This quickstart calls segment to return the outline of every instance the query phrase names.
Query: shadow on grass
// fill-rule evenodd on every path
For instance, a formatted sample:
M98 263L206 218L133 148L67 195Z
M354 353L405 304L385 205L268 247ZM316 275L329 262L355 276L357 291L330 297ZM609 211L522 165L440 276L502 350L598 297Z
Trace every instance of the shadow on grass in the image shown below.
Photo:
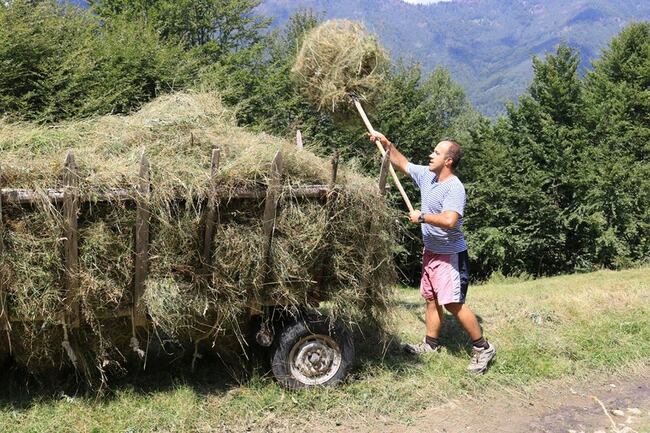
M459 355L467 355L471 354L472 348L471 340L462 326L456 318L452 314L445 310L444 313L444 318L439 338L440 342L450 354ZM424 337L425 331L425 323L424 312L425 306L423 301L397 301L395 306L411 312L420 313L418 318L422 325L422 334ZM482 317L475 313L479 324L483 323Z
M194 358L194 344L188 342L184 345L166 338L152 338L147 345L147 352L143 361L132 350L119 352L123 360L122 367L113 362L107 365L106 380L102 387L97 367L93 364L94 373L91 377L92 385L87 378L70 366L62 368L48 367L33 367L29 370L10 359L0 363L0 410L24 410L38 403L50 403L60 400L67 400L71 397L78 397L99 403L104 403L120 398L125 392L144 396L189 387L198 397L219 396L234 388L249 383L252 378L265 379L270 369L268 362L268 350L254 343L251 329L244 328L244 339L240 340L233 335L223 335L216 340L206 339L199 346L200 356ZM79 366L84 358L84 353L77 352ZM213 342L218 345L219 351L213 350ZM83 365L91 364L86 359Z
M406 352L401 347L401 343L418 343L422 340L414 341L401 341L397 335L382 332L377 329L368 328L356 333L355 338L357 350L357 360L359 364L364 366L364 372L375 371L386 371L397 373L407 371L409 366L419 365L430 362L430 358L417 356ZM462 326L452 314L445 312L445 317L441 331L440 341L450 355L469 360L472 349L471 340ZM420 302L397 302L399 307L409 311L421 312L419 319L422 324L422 337L425 333L424 312L424 303ZM479 323L483 322L482 318L477 315Z
M255 381L270 385L274 383L269 364L269 350L250 343L247 355L233 350L220 354L210 353L196 362L196 368L192 370L192 353L149 359L145 370L131 367L129 374L109 377L108 386L99 391L89 388L73 370L48 371L35 376L8 361L1 368L3 372L0 376L0 410L25 410L36 404L52 402L73 397L93 398L98 402L106 402L118 398L124 392L146 395L173 390L181 387L190 387L198 396L203 397L225 394L229 390ZM354 381L355 374L361 370L365 373L374 369L399 373L426 361L403 351L400 346L401 342L398 336L388 333L375 323L365 323L359 325L354 334L356 361L350 380ZM441 342L447 347L450 353L464 356L471 351L471 345L463 329L453 316L448 315L443 326ZM422 303L400 303L400 307L407 309L423 308ZM424 334L424 323L421 328Z
M231 360L210 353L197 362L194 371L191 367L191 357L185 356L180 359L151 359L145 370L141 366L130 366L127 374L109 376L108 385L100 389L90 388L82 378L72 369L46 371L35 374L28 372L23 368L17 366L10 361L5 364L0 377L0 409L8 409L25 410L37 403L46 403L77 397L93 399L98 403L110 401L119 397L120 393L127 392L145 395L174 390L182 386L192 388L199 396L218 395L245 383L257 368L252 360L248 360L239 356L231 356Z

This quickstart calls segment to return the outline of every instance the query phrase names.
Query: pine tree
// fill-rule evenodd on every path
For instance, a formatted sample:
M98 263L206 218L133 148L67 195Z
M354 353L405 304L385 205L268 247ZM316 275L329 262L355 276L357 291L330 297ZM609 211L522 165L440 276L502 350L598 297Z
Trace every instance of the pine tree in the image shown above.
M534 76L529 89L530 95L551 118L556 124L570 127L579 122L581 114L581 84L577 71L580 61L579 54L567 45L563 43L556 48L555 54L547 54L544 60L533 56L533 64Z
M580 151L585 146L584 131L581 125L582 106L581 85L577 72L579 61L578 53L562 43L553 54L547 54L544 60L533 58L534 76L527 95L522 96L517 107L510 105L506 116L490 128L484 128L478 155L471 164L481 168L473 168L473 182L467 186L474 198L470 202L470 215L480 213L481 217L468 219L467 225L474 256L481 274L488 275L497 269L505 273L552 274L569 271L576 267L577 253L581 247L576 235L576 179L581 169Z
M596 260L606 266L623 267L635 262L646 261L650 255L650 46L650 22L631 24L614 38L599 60L594 63L594 70L586 76L587 123L590 133L590 141L594 145L589 149L588 156L592 162L590 175L586 181L584 213L590 216L593 242L589 252Z

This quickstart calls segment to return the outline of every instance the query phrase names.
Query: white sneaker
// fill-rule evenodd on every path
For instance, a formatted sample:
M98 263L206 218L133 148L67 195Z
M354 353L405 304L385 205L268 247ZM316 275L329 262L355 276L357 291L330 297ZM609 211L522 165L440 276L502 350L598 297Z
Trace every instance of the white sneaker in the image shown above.
M402 349L407 352L414 355L420 355L428 353L436 353L441 351L442 346L438 345L436 348L432 348L426 341L426 336L421 343L415 344L403 343L401 346Z
M489 347L484 349L473 347L472 352L472 356L469 364L467 368L468 371L479 374L485 372L489 364L493 359L496 355L496 350L495 346L488 342Z

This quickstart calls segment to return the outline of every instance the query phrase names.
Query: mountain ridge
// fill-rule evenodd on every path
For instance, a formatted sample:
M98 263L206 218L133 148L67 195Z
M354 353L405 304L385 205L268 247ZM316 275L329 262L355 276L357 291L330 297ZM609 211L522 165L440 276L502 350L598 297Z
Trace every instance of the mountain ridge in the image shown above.
M362 21L375 33L395 58L418 61L427 72L440 65L449 69L455 80L465 87L470 98L477 108L485 114L493 116L503 111L505 102L514 100L526 90L532 76L532 56L542 56L563 41L579 51L582 58L581 70L588 68L591 61L595 60L611 38L630 22L650 19L650 4L641 1L601 0L592 1L580 0L568 3L560 0L455 0L424 5L406 3L400 0L264 0L257 9L258 13L274 18L274 26L280 26L299 9L310 9L326 18L347 18Z

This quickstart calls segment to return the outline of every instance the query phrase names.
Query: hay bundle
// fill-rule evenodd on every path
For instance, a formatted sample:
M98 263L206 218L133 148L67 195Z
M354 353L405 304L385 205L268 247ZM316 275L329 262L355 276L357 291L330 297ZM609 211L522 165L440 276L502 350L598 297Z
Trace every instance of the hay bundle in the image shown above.
M79 264L81 329L69 331L74 358L62 344L63 336L61 322L65 293L62 207L44 199L30 206L3 203L4 245L1 260L10 316L26 319L12 324L13 358L34 372L74 363L90 380L105 379L109 371L122 371L133 351L129 318L111 318L111 314L130 306L134 263L133 237L135 218L135 201L96 201L99 194L109 188L131 189L138 183L139 157L144 150L151 162L152 195L148 200L152 215L149 271L143 300L156 335L190 347L207 336L219 346L218 337L228 334L242 337L242 321L252 301L267 298L288 306L303 306L314 293L322 294L332 312L350 323L371 315L380 317L387 304L394 273L392 263L391 212L379 195L375 181L341 168L336 207L328 213L324 203L297 198L291 193L297 185L328 183L330 172L328 162L283 140L263 134L255 135L235 126L214 93L184 93L162 97L131 116L107 116L92 120L63 123L54 128L27 124L0 124L0 150L3 156L1 184L2 188L26 188L44 193L44 188L61 187L64 155L72 147L79 170L79 193L84 197L79 214ZM260 272L264 262L262 217L264 203L258 199L235 199L232 195L237 188L266 188L272 159L279 148L283 152L284 164L278 216L273 243L270 269ZM204 209L211 186L209 176L211 149L216 146L222 148L222 162L216 181L219 191L219 224L215 233L213 257L207 265L202 261ZM3 340L0 354L6 352Z
M303 88L306 95L318 109L328 109L335 113L345 112L349 106L351 94L362 100L372 102L389 61L386 51L380 46L375 38L367 33L363 25L357 22L348 20L329 20L311 30L305 37L292 70L295 79Z

